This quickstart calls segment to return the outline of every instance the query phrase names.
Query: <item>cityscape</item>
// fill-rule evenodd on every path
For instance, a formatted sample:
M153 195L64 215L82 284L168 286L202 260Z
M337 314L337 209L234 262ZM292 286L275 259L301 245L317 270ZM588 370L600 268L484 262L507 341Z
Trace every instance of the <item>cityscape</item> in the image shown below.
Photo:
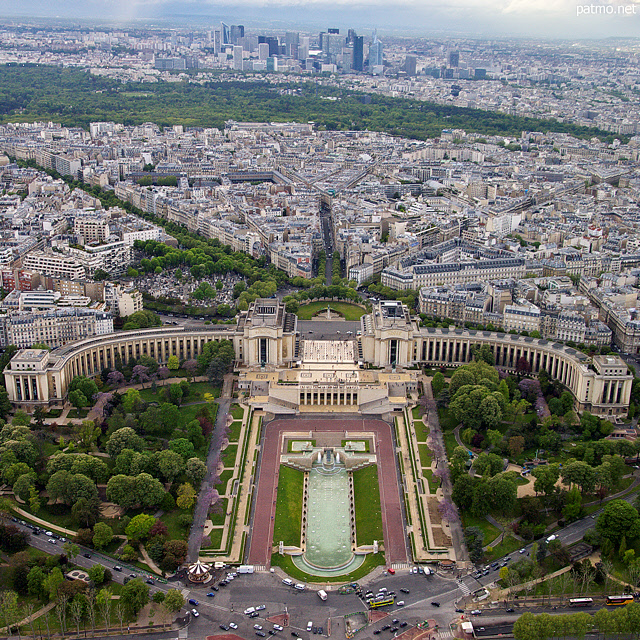
M237 8L236 17L209 17L199 2L180 10L164 2L131 5L132 16L90 20L72 2L55 17L34 0L32 16L6 17L0 24L0 514L0 634L44 639L141 635L155 639L235 640L269 636L409 639L637 637L640 618L640 44L616 20L633 20L635 5L572 5L575 20L603 18L601 36L552 38L562 19L546 33L531 18L531 33L499 35L513 15L527 15L528 5L504 10L492 36L461 23L421 30L422 8L404 30L378 19L391 8L373 6L360 22L341 9L316 30L323 5L309 6L309 18L296 23L285 5L279 19L258 20L262 8Z

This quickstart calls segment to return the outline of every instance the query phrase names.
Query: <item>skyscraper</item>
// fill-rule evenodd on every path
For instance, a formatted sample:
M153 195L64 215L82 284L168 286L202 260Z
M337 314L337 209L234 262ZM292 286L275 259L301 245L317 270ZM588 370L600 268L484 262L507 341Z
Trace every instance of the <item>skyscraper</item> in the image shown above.
M364 40L363 36L357 36L354 32L353 39L353 69L356 71L363 71L364 65Z
M405 59L405 63L404 68L405 72L410 76L415 76L417 69L417 57L414 55L407 55Z
M230 36L230 30L228 25L223 22L221 22L222 44L229 44L231 43Z
M373 41L369 49L369 65L371 69L376 66L383 66L383 44L379 41L377 35L375 31Z
M452 67L458 67L459 65L459 52L457 51L450 51L449 54L449 66Z
M242 46L233 46L233 66L234 70L238 70L243 71L243 50Z
M230 29L230 33L229 35L231 44L238 44L240 39L244 37L244 25L231 25Z
M285 37L285 54L288 56L292 56L292 46L299 46L299 32L286 32Z
M268 43L260 43L258 46L259 56L259 60L266 61L269 56L269 47Z

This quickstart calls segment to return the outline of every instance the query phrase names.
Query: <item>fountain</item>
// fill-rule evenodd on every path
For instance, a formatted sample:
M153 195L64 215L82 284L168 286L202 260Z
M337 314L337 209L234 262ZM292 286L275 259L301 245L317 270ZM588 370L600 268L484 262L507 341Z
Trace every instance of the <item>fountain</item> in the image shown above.
M308 478L307 521L305 533L306 549L304 555L292 557L295 565L305 572L320 576L340 575L353 570L362 564L365 555L355 555L352 550L351 500L349 490L349 475L339 453L328 447L313 456L314 462Z

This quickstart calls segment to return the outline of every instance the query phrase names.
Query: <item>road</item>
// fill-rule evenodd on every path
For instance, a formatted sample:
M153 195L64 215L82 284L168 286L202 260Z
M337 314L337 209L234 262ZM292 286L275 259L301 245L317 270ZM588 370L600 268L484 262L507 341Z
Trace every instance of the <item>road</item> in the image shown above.
M290 628L278 636L290 636L288 632L295 631L305 640L311 640L312 634L306 632L306 625L310 621L317 627L322 626L325 636L329 617L332 621L332 636L343 638L342 615L366 610L366 604L354 594L340 595L329 589L329 598L325 603L319 599L312 586L302 592L282 584L276 573L264 572L239 576L226 587L213 592L211 586L189 586L178 580L170 580L167 585L156 582L150 587L151 591L179 588L187 598L196 598L199 616L190 620L188 637L203 640L209 635L222 632L218 625L233 622L239 626L235 632L242 637L255 640L254 624L261 625L266 633L273 626L264 619L287 611L290 616ZM496 570L478 580L468 576L457 582L452 576L412 574L409 569L398 569L395 575L384 575L371 579L366 578L359 583L375 593L383 587L396 593L396 600L404 600L405 606L385 609L390 615L383 620L371 625L357 636L365 640L375 640L374 632L390 622L394 626L407 621L406 629L428 618L434 618L443 630L457 614L455 608L466 591L474 591L498 578ZM476 626L480 620L488 625L494 622L510 625L524 610L546 611L554 614L574 610L548 607L517 606L515 612L509 613L503 607L485 611L482 618L473 618ZM118 572L113 569L117 562L106 556L81 547L81 554L73 562L85 570L94 564L101 564L112 571L114 581L122 583L131 573L128 569ZM585 531L593 526L595 521L591 516L567 526L556 534L567 545L581 538ZM41 533L39 536L29 535L29 545L51 554L62 552L62 541L48 542L48 537ZM258 617L251 619L241 613L247 607L265 604L265 608ZM512 563L531 552L531 545L525 547L525 554L512 553ZM150 634L151 639L168 637L175 638L175 632ZM135 572L144 578L148 576L139 570ZM394 625L390 620L397 619L399 622ZM214 597L207 597L207 593L214 593ZM89 558L83 556L84 552L92 556ZM402 593L401 589L407 589L409 593ZM222 574L216 576L216 583Z

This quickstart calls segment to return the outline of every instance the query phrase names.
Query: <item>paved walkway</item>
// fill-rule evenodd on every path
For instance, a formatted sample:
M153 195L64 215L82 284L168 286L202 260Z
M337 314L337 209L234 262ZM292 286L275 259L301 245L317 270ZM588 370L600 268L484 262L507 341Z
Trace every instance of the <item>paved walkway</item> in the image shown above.
M238 486L236 497L230 498L229 505L233 499L238 501L225 519L224 528L225 535L222 541L222 548L227 547L228 537L233 531L233 538L229 554L225 556L219 555L207 557L203 555L201 559L207 562L215 560L230 563L241 562L243 558L243 551L248 550L250 542L252 529L250 525L245 525L246 511L251 508L252 489L255 485L254 459L258 443L260 421L264 416L264 412L253 412L250 425L247 420L248 407L246 409L238 444L240 454L247 430L249 430L249 435L246 445L245 465L243 470L238 463L236 458L233 475L228 484L233 485L242 475L242 483ZM233 527L231 521L235 514L236 521ZM247 542L243 549L243 542L246 538ZM227 493L231 495L228 488Z
M445 443L439 421L437 405L433 397L431 385L431 377L427 376L421 376L423 387L426 412L422 419L429 428L431 434L438 442L443 452L442 464L448 465ZM456 512L456 517L449 523L452 541L458 562L470 562L468 552L464 543L463 528L460 518L459 513ZM449 474L443 478L441 485L444 498L449 501L453 502L451 497L452 493L452 484Z
M46 521L31 514L19 507L12 507L14 512L33 522L53 531L64 534L66 536L74 537L77 535L77 531L58 526L50 522Z
M224 379L222 396L216 400L218 407L215 424L210 437L210 445L206 464L207 472L201 486L194 512L192 526L189 534L187 560L192 563L198 559L201 546L205 523L210 505L210 489L214 488L211 481L216 474L220 451L219 445L223 431L227 423L227 418L231 402L231 393L233 381L233 374L229 373Z
M15 624L10 626L14 627L18 627L26 625L51 611L56 605L58 601L53 601L33 613ZM7 627L0 628L0 632L7 632Z
M163 575L162 571L155 563L148 554L146 549L143 544L139 544L139 551L143 558L145 562L151 570L159 575Z
M372 419L343 419L332 416L321 418L279 418L265 426L265 437L263 443L259 480L255 502L256 507L253 519L253 527L248 559L249 564L269 566L273 539L273 530L276 507L277 485L281 446L281 435L283 431L320 432L341 432L348 431L350 435L360 431L375 432L378 452L377 460L383 523L383 536L387 566L392 564L409 562L405 531L402 526L402 512L400 490L397 480L397 474L391 428L386 422Z
M415 545L414 562L424 562L435 559L430 549L441 549L443 545L436 542L434 534L434 527L449 536L442 521L434 524L431 520L432 513L429 504L428 497L436 498L435 492L431 495L427 478L423 479L419 451L415 444L415 439L410 433L416 434L412 416L409 418L410 424L406 425L405 415L412 412L404 412L395 416L398 422L397 435L398 443L404 466L405 499L409 507L411 524L407 528L408 533L413 533ZM411 457L416 463L416 474L414 474ZM423 486L427 486L427 492L422 491ZM426 530L424 532L422 524L423 519ZM421 478L423 483L418 484ZM442 554L437 557L442 558Z

